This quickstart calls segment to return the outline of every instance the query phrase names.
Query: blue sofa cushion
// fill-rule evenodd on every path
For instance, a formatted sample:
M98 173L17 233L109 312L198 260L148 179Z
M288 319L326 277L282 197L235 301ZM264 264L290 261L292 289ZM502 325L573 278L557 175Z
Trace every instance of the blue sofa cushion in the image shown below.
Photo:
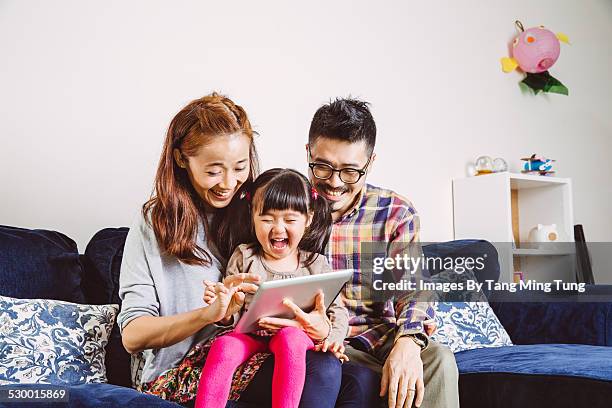
M85 305L53 300L38 299L28 300L0 296L0 384L10 383L73 384L103 382L107 381L104 359L104 351L118 311L118 305Z
M517 345L510 347L478 349L461 352L455 355L460 374L460 404L472 408L499 408L552 407L559 408L570 407L609 408L612 391L612 347L581 345L548 344L546 345Z
M519 302L520 297L518 293L514 299L507 299L503 302L491 302L491 306L510 336L514 344L544 344L549 343L582 344L606 346L612 346L612 302L577 302L565 301L531 302L526 299ZM506 300L515 300L510 303Z
M81 277L82 269L76 243L66 236L58 232L43 230L34 230L5 226L0 226L0 295L17 298L34 299L51 299L79 303L83 303L84 297L81 288Z
M94 304L105 304L109 303L122 305L118 294L120 269L124 245L129 228L123 228L106 228L96 233L87 245L83 259L85 270L83 276L82 286L87 302ZM119 327L115 324L107 348L105 363L106 363L108 383L131 387L130 368L130 356L123 347Z
M133 389L107 384L83 384L68 387L69 402L67 404L63 402L38 402L32 405L37 408L74 407L72 408L93 407L117 407L178 408L182 407L175 403L169 402L155 396L141 393ZM25 407L29 405L22 403L4 403L0 402L0 408ZM42 387L35 385L12 385L12 389L16 388L28 390Z
M435 302L435 306L437 329L435 333L431 336L431 340L436 341L447 346L455 353L466 350L485 347L494 347L511 346L512 342L504 328L487 302Z
M120 304L120 300L118 295L119 283L119 275L125 241L129 228L123 227L121 228L108 228L98 231L91 239L87 245L84 255L84 264L85 270L82 282L83 291L88 302L94 304L105 304L109 303Z

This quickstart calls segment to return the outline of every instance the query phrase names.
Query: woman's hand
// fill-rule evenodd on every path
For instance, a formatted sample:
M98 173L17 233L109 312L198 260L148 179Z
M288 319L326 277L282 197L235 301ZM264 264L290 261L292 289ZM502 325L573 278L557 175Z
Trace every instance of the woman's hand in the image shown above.
M225 278L222 283L205 280L204 282L205 290L203 299L207 304L212 305L215 301L217 294L216 289L217 285L222 285L233 293L231 300L227 306L226 312L224 316L221 320L225 321L229 321L233 315L239 311L242 307L244 305L245 293L255 293L259 287L254 283L259 283L260 279L259 275L242 273L236 275L232 275Z
M216 284L210 281L204 281L205 290L203 298L204 302L209 305L213 303L214 302L216 298L216 294L215 289Z
M302 329L312 340L317 341L323 340L329 336L331 329L331 323L326 313L323 293L320 291L315 298L315 309L309 313L306 313L293 302L288 299L283 300L283 304L293 311L295 315L295 319L289 319L269 317L260 319L258 323L261 328L272 330L277 330L284 327L296 327Z

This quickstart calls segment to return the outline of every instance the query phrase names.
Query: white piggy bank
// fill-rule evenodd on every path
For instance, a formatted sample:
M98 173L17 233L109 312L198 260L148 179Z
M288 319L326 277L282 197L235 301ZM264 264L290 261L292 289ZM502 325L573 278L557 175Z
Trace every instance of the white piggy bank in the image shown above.
M538 224L537 226L531 229L529 234L528 239L530 243L536 244L535 246L543 249L551 247L550 243L554 243L559 241L559 235L556 224L552 224L548 225ZM543 245L536 245L541 244Z

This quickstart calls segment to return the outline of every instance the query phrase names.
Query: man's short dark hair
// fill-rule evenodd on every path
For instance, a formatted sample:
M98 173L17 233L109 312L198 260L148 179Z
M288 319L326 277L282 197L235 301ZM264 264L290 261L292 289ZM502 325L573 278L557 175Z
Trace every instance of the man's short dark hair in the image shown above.
M354 143L365 140L370 155L374 148L376 140L376 126L374 120L368 107L369 103L367 102L349 98L338 98L333 101L320 107L316 112L312 120L309 132L309 144L313 144L319 136Z

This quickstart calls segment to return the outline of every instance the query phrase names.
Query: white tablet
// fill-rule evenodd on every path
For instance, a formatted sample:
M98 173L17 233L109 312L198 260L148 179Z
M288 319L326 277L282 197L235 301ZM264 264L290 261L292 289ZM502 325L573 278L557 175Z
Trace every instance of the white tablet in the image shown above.
M344 270L335 272L263 282L259 287L252 300L247 311L242 316L236 326L235 331L239 333L249 333L260 329L257 323L263 317L273 317L294 318L294 313L282 303L285 298L289 299L306 312L311 311L314 307L314 298L319 290L323 290L325 307L328 308L341 291L344 285L352 276L352 270Z

